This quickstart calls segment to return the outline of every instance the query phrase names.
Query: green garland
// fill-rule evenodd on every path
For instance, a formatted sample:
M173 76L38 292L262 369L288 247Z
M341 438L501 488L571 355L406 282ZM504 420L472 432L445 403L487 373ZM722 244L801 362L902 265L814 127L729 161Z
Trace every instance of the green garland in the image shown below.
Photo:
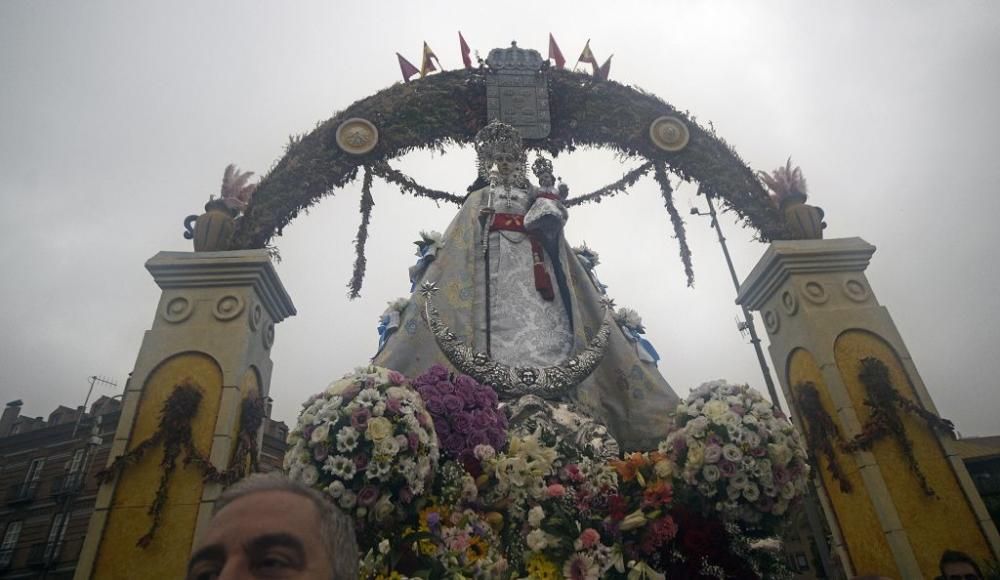
M836 457L834 446L834 442L841 446L845 443L843 437L837 425L822 405L816 385L810 381L795 384L794 390L797 394L798 407L804 419L805 434L810 454L819 453L826 457L829 470L833 478L837 481L842 492L847 493L852 493L852 486L843 471ZM814 457L813 462L816 468L820 468L818 460Z
M374 203L371 193L372 177L372 172L369 167L365 166L360 207L362 218L355 241L356 258L352 277L348 285L350 290L349 297L353 299L359 297L366 267L365 247L368 235L368 228Z
M258 435L263 423L265 414L263 400L258 397L248 397L241 402L240 424L237 435L237 445L226 470L220 471L208 461L201 463L201 457L191 460L201 468L205 475L204 480L229 486L251 473L259 471L259 456Z
M188 454L184 464L194 461L201 465L209 463L206 457L194 447L191 424L198 411L203 396L201 388L191 379L187 378L176 385L160 411L160 419L157 431L130 451L118 457L106 468L96 474L97 481L105 484L118 476L129 466L137 464L148 451L159 444L163 444L164 454L160 463L161 471L160 481L152 503L147 512L152 519L151 527L137 542L137 546L144 549L150 545L162 521L163 510L167 501L167 491L170 478L176 467L178 458L183 450Z
M355 179L361 166L415 195L458 203L459 196L424 188L387 167L385 162L417 149L443 149L448 145L468 144L486 121L486 75L478 70L456 70L434 75L409 83L399 83L357 102L317 127L313 132L289 143L286 153L261 182L248 209L237 224L234 248L264 248L301 212ZM546 151L554 156L582 147L610 149L624 159L643 159L686 180L698 182L702 191L721 201L723 210L734 210L748 226L754 227L763 241L789 236L781 214L775 209L757 176L722 139L699 125L694 118L648 93L610 81L595 80L591 75L552 69L548 73L552 131L547 139L526 141L527 148ZM349 155L338 147L334 133L342 122L352 116L368 119L378 127L380 139L373 151L359 156ZM664 114L678 117L689 127L690 139L684 150L672 153L658 149L647 136L650 123ZM618 187L596 192L594 200L623 189L643 172L638 170ZM684 229L675 216L670 215L677 232ZM690 256L685 259L685 270L690 280ZM677 236L686 249L683 235Z
M952 422L941 418L900 395L891 383L888 367L879 358L867 357L861 360L862 367L859 376L868 393L865 403L871 410L871 416L863 427L862 432L844 446L844 451L853 452L861 450L871 450L875 442L886 437L892 437L900 446L911 470L918 479L925 495L936 497L936 493L926 479L913 453L913 445L907 434L897 407L922 419L931 427L954 435L954 426Z
M590 193L567 200L565 204L569 208L583 203L594 202L599 203L606 197L610 197L618 193L625 192L627 188L632 186L653 167L653 162L647 162L625 174L622 178L615 182Z
M248 471L258 471L257 459L258 455L257 434L262 424L264 415L263 401L258 398L246 398L241 405L241 415L237 446L231 459L229 468L224 471L217 470L210 460L194 446L192 427L203 397L202 388L189 377L176 385L160 411L159 425L156 432L129 451L118 457L106 468L95 474L99 483L107 483L122 474L126 468L139 462L147 452L158 445L163 444L164 454L160 463L161 475L154 499L146 513L152 518L150 528L137 542L137 547L146 548L151 544L160 525L168 497L168 485L181 453L185 452L184 465L193 464L203 473L203 480L229 485L245 476Z
M670 217L675 233L674 237L678 240L680 257L682 261L687 279L687 285L691 288L694 284L694 276L690 250L686 238L686 233L684 227L684 222L674 204L673 195L673 190L667 175L665 163L657 163L654 167L654 178L659 184L666 208Z

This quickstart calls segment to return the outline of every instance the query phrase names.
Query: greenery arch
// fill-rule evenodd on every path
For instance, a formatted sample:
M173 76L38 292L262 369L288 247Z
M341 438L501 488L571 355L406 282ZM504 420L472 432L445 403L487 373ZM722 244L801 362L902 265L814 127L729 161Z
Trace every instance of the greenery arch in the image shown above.
M290 140L285 154L261 181L243 217L238 222L233 247L238 248L265 248L298 213L356 179L363 172L361 208L362 220L356 241L357 258L350 286L352 297L359 295L365 267L364 248L372 204L370 188L373 177L381 177L413 195L461 204L463 196L425 187L390 167L388 162L415 149L441 149L450 145L470 143L487 121L486 70L464 69L433 75L408 83L398 83L351 105L306 135ZM524 141L527 148L556 156L583 146L614 150L624 162L634 161L639 164L617 181L588 194L570 197L567 206L596 201L625 191L650 171L660 188L677 237L689 285L694 281L682 218L674 206L669 174L698 183L699 191L720 201L724 210L734 211L765 241L788 238L783 219L755 174L729 145L710 129L701 128L692 116L639 89L576 72L554 69L547 71L550 97L551 133L546 139ZM373 150L360 156L347 153L337 145L336 130L343 121L356 116L371 121L379 130L379 141ZM666 114L684 121L691 135L687 147L677 152L667 152L655 146L648 135L651 122Z

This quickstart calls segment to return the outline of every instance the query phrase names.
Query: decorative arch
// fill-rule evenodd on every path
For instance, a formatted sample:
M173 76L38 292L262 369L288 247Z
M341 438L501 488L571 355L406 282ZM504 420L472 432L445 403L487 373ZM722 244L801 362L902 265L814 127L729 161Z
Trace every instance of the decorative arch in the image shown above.
M290 140L285 154L262 180L243 218L239 220L233 246L237 248L266 248L299 213L357 178L363 171L362 222L357 241L358 257L351 292L356 295L364 268L363 252L372 201L369 190L373 176L384 179L415 195L460 204L465 196L424 187L389 166L389 161L416 149L442 149L448 146L468 144L487 121L486 72L472 69L445 72L408 83L398 83L349 106L308 134ZM597 201L622 192L650 172L659 184L674 227L690 283L693 278L681 217L674 206L669 174L698 183L699 191L721 201L723 208L738 213L745 225L755 229L761 241L788 238L782 218L756 176L731 147L711 130L701 127L691 115L642 90L580 73L556 69L544 72L548 77L551 130L548 138L524 141L527 148L556 156L582 147L605 148L636 164L623 178L591 193L570 198L566 205ZM378 130L378 142L372 150L360 155L348 154L337 144L336 131L345 120L354 118L369 120ZM650 138L650 123L663 116L672 116L686 125L690 136L686 147L671 153L655 145Z

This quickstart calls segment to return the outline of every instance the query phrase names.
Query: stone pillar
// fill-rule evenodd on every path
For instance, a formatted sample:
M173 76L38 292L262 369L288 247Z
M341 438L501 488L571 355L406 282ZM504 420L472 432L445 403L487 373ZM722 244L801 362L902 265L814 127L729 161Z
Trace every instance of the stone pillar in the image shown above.
M770 340L770 354L783 391L799 429L818 428L801 409L800 396L807 382L814 384L822 407L847 442L859 434L871 415L866 387L859 377L862 358L875 357L888 367L891 385L902 397L937 415L937 410L887 309L879 304L864 272L876 248L859 238L773 242L740 289L737 302L760 312ZM847 453L833 440L834 455L850 491L846 491L832 473L826 456L814 449L821 500L833 533L835 548L849 574L874 574L897 578L931 578L939 575L937 563L944 549L962 550L979 559L1000 558L1000 537L957 452L952 437L932 430L924 420L899 408L899 413L918 465L936 495L927 495L896 439L887 437L878 440L870 450Z
M193 444L219 471L230 467L238 433L242 400L251 397L267 397L272 367L270 355L276 324L296 312L264 250L220 252L160 252L145 264L162 292L151 329L146 332L124 395L122 410L108 464L157 432L162 408L179 383L189 381L201 390L202 398L191 422ZM112 480L101 485L76 572L76 579L152 577L183 578L192 545L207 523L221 484L203 482L203 472L195 465L185 464L183 452L169 481L161 522L151 542L144 548L136 544L153 523L149 512L162 476L163 445L156 445Z

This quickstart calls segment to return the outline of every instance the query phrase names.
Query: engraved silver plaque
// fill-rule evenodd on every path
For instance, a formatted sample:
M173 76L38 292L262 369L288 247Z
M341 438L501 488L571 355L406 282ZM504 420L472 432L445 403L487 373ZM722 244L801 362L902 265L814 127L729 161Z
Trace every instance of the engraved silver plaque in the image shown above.
M549 135L551 127L547 81L543 60L536 50L522 49L512 42L511 48L491 50L486 61L488 67L487 82L487 109L488 121L499 120L515 127L524 139L542 139Z

